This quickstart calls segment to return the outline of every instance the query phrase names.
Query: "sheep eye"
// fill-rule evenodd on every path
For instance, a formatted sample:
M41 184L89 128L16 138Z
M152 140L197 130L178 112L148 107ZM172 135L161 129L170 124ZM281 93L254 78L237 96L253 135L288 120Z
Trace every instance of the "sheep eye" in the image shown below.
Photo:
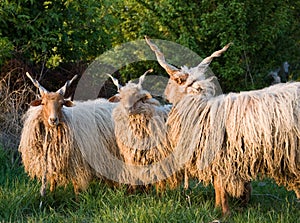
M138 101L138 102L142 102L145 103L146 99L144 96L142 99L141 97Z
M192 85L196 82L193 82L189 84L185 87L192 87Z
M62 106L63 104L64 106L65 102L64 100L60 100L59 102Z

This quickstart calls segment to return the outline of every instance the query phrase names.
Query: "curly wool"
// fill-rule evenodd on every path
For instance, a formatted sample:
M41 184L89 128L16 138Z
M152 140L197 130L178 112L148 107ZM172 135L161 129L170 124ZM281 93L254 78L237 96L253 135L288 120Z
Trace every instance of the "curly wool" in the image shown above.
M299 105L300 93L300 83L279 84L260 90L229 94L212 97L214 85L207 82L204 88L204 94L196 95L188 95L173 107L168 119L169 133L172 142L184 151L183 157L188 160L187 165L190 170L191 174L206 184L212 182L212 176L220 175L227 192L233 196L238 197L244 192L243 182L251 181L260 177L269 177L275 180L277 184L286 186L289 190L294 190L299 198L300 176L300 152L298 148L300 141L300 109Z
M64 122L55 128L45 128L43 121L41 118L41 107L31 107L25 115L25 120L20 142L19 149L22 155L22 159L25 170L32 178L37 177L37 179L41 181L46 172L46 181L57 184L59 186L65 186L71 181L76 183L80 189L86 189L88 183L92 178L94 174L87 162L83 160L80 150L74 143L74 137L68 126Z
M99 173L99 166L103 166L106 164L97 162L94 158L101 156L100 152L103 147L116 155L117 147L115 143L111 113L114 106L104 100L96 100L85 102L76 102L76 106L68 108L63 106L62 112L63 116L63 120L57 127L51 128L47 128L43 123L41 112L42 112L42 106L28 108L29 109L24 116L24 122L19 149L22 155L22 160L26 171L30 177L41 180L46 173L46 181L52 185L54 183L61 186L66 186L70 181L82 190L86 189L89 183L96 175L101 176ZM93 154L93 160L90 155Z
M115 126L115 135L120 151L121 156L126 164L133 164L137 166L154 164L160 162L170 155L173 151L167 136L166 127L165 123L171 106L162 106L155 99L151 98L146 100L144 103L140 103L139 114L129 115L124 111L121 103L113 110L113 115ZM180 184L182 178L181 173L173 173L173 171L169 165L162 165L160 170L155 172L156 176L150 176L154 179L157 179L154 184L158 190L163 190L167 187L174 188ZM146 180L141 179L142 183L140 181L139 184L148 184Z

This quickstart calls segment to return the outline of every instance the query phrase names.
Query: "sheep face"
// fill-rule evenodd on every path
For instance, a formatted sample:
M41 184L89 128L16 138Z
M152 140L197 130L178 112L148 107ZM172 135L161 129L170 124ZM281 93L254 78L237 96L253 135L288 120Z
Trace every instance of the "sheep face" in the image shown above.
M207 57L197 66L192 68L188 68L184 66L180 68L180 69L166 62L164 55L156 45L147 37L144 38L151 49L155 54L158 62L166 71L170 77L168 84L165 90L165 95L169 102L175 104L181 100L185 95L190 94L203 94L206 96L215 94L215 89L213 85L208 82L213 80L213 78L206 79L205 74L208 69L210 64L213 59L222 55L229 47L231 43L228 44L220 50L216 51L208 57Z
M183 99L182 98L186 96L187 95L200 95L204 98L209 98L217 95L217 85L215 84L217 80L215 76L205 79L204 75L199 78L199 76L195 77L191 72L189 77L187 81L183 83L184 84L174 81L176 80L169 79L169 80L164 93L166 98L170 103L175 104L176 104Z
M63 95L60 94L56 92L48 92L50 93L45 93L43 94L41 99L38 99L31 102L31 106L42 106L42 119L44 120L44 124L47 126L52 127L57 126L61 121L62 123L62 109L63 105L69 107L73 105L72 101L66 100L64 99Z
M182 100L183 97L190 94L203 94L206 87L206 82L211 80L211 78L207 79L205 79L205 75L204 74L198 75L200 74L199 72L195 74L193 68L191 69L184 67L183 72L180 76L182 77L180 78L170 78L164 92L164 94L166 98L170 103L175 104Z
M50 92L43 87L38 81L32 78L30 74L27 71L26 74L28 77L39 90L40 92L41 98L33 101L29 104L32 106L42 106L42 116L45 126L52 127L57 126L61 121L62 123L62 109L63 105L68 107L73 106L73 104L70 100L66 100L64 97L66 90L77 77L77 75L75 75L72 79L67 81L64 86L55 92Z
M159 102L153 99L151 95L148 91L142 89L142 83L144 82L146 74L153 71L152 69L151 69L147 71L139 78L139 82L136 84L130 81L124 86L120 85L117 79L108 74L108 75L112 80L113 82L117 87L119 93L116 95L110 98L109 101L114 102L120 102L120 104L126 114L130 116L131 115L136 115L142 113L144 113L147 108L147 106L145 106L145 103L150 103L155 104L159 103Z
M143 104L149 99L152 98L149 92L146 91L141 89L139 85L132 83L128 83L127 85L121 88L119 92L120 102L121 103L125 113L129 115L135 115L144 112L143 108Z
M169 80L165 89L164 93L165 97L170 103L175 104L181 100L186 94L186 90L184 86L179 84L175 80L169 79Z

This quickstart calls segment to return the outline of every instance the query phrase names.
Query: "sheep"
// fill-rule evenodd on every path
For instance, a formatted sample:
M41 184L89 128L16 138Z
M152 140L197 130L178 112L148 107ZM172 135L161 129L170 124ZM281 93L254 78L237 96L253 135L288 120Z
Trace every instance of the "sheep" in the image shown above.
M172 152L168 139L166 131L166 121L171 106L167 105L162 106L157 100L152 97L150 93L141 87L147 73L153 70L149 70L142 75L139 79L139 82L136 84L130 81L125 86L121 86L118 82L118 80L110 76L117 87L119 94L115 96L118 98L119 104L114 108L112 116L113 116L116 140L122 157L126 165L139 166L147 167L158 163L162 163L152 174L152 175L149 179L148 174L146 174L140 177L138 183L132 182L129 189L132 193L138 188L148 190L151 185L155 185L157 192L162 192L168 187L172 189L176 188L181 182L181 172L176 172L171 160L166 161L168 156L171 156ZM134 184L141 184L144 186L138 186Z
M224 215L230 213L227 198L227 193L235 197L245 196L246 201L250 197L251 189L249 182L256 179L267 177L274 179L277 184L283 185L289 190L294 190L298 199L300 198L300 152L298 148L300 141L300 109L299 105L300 93L300 83L295 82L275 85L258 90L217 95L216 92L215 77L206 77L205 73L208 69L211 61L226 51L230 44L206 58L196 67L192 68L183 67L179 69L167 63L159 48L146 37L146 42L155 53L159 63L171 77L165 90L166 98L174 104L168 117L169 135L177 146L187 151L191 157L187 157L190 173L206 184L213 181L215 189L216 201L216 206L221 206Z
M71 81L67 81L65 85L56 92L49 92L27 73L27 75L39 90L41 97L31 102L31 106L24 116L24 124L21 135L19 150L22 156L22 160L25 170L31 178L36 178L42 182L41 195L45 195L47 183L50 183L50 192L54 191L57 186L65 186L71 182L76 195L82 190L86 189L91 181L98 177L105 179L101 174L100 168L106 168L104 162L97 158L104 156L103 150L107 150L112 154L117 156L118 150L115 142L111 112L115 105L103 99L94 100L82 102L72 102L64 98L64 94L76 76Z

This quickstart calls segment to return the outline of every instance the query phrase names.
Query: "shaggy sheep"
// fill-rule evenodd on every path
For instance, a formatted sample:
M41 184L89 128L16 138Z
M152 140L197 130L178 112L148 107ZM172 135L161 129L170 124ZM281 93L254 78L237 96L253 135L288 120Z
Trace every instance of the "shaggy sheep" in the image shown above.
M206 78L205 74L213 58L218 57L227 49L229 45L207 57L197 67L191 68L183 67L179 69L166 63L163 55L155 44L146 38L147 43L155 53L160 64L171 77L165 92L168 99L174 104L167 121L170 128L170 138L175 141L177 146L185 149L186 153L190 155L188 164L191 174L206 184L214 181L216 197L216 206L221 206L224 214L229 214L226 192L235 197L247 195L251 189L246 182L263 177L269 177L275 180L277 184L284 185L287 189L295 191L298 199L300 198L300 152L298 148L300 141L300 109L299 105L300 93L300 83L293 83L279 84L259 90L236 93L223 94L216 96L216 86L213 82L215 77Z
M140 166L145 166L154 164L162 161L172 154L172 150L168 140L165 123L170 109L169 105L162 106L156 99L152 98L151 94L147 91L142 89L142 84L147 73L153 70L149 70L139 78L138 84L131 82L128 83L124 86L120 86L117 80L112 77L113 81L118 88L118 95L120 102L113 111L113 115L116 139L120 150L120 153L124 161L127 165ZM142 188L147 189L153 183L156 187L157 191L163 191L166 187L175 188L181 181L181 172L173 172L169 165L160 165L161 169L155 172L155 182L150 182L146 175L141 179L139 184L143 184ZM137 186L133 185L131 189L135 190Z
M106 149L117 157L117 146L115 142L111 113L115 105L106 100L100 99L91 101L81 102L72 102L64 98L64 94L74 79L67 81L65 85L56 92L49 92L43 87L27 73L27 75L39 90L41 98L31 102L31 106L24 116L24 125L22 131L19 149L26 172L33 178L35 177L42 182L41 195L45 194L47 182L50 182L50 191L54 190L56 186L65 186L71 181L76 195L81 190L86 189L90 181L97 176L102 176L99 172L99 166L105 166L96 158L103 156L101 150Z

